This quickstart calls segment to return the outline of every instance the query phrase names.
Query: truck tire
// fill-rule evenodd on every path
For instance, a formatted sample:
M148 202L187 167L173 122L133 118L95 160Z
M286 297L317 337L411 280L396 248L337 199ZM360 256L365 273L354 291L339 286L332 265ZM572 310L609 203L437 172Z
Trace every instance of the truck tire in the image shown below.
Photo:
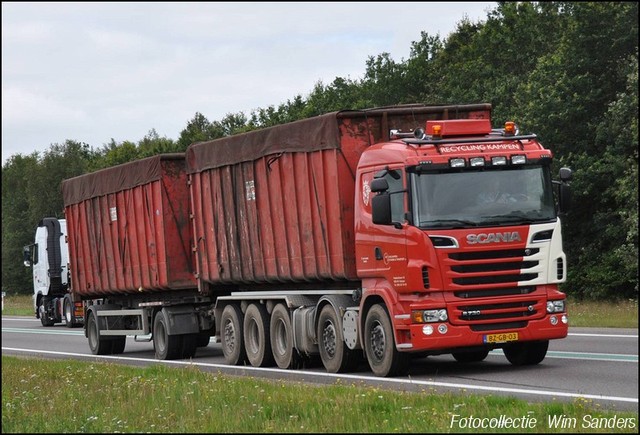
M488 356L489 350L485 349L473 351L467 352L453 352L452 355L458 362L463 363L469 363L478 362L482 361Z
M231 304L226 306L223 311L221 317L221 345L226 363L230 365L240 365L244 364L246 357L243 339L243 327L242 314L240 308L236 305Z
M118 336L120 337L115 337L110 340L112 345L111 353L114 354L118 355L123 353L126 345L126 336L121 336L123 337Z
M209 332L201 332L197 334L197 347L206 347L209 345L211 336L210 336Z
M371 307L366 316L365 324L363 333L366 356L370 366L375 375L383 377L393 376L405 373L408 368L409 358L408 354L399 352L396 348L395 344L393 328L386 308L380 304L376 304Z
M90 312L87 321L87 333L88 341L92 354L97 355L108 355L112 353L113 349L113 340L100 336L97 319L95 313Z
M243 326L244 332L244 341L247 358L253 367L266 367L274 364L270 340L270 329L269 316L266 309L263 305L255 304L250 304L245 313Z
M323 364L328 373L341 373L354 371L357 367L360 361L359 356L356 351L349 349L344 341L342 326L338 315L332 305L328 304L321 309L317 326L317 337L320 356Z
M156 358L160 360L170 360L180 358L183 352L183 336L179 335L168 335L168 321L163 311L161 309L155 316L153 331L153 341Z
M70 297L68 295L64 297L63 305L63 309L66 327L71 328L76 327L77 323L74 320L74 305Z
M529 365L535 365L541 362L545 358L548 348L549 342L547 339L546 341L513 343L508 345L503 348L503 351L506 357L511 364L516 366Z
M271 314L270 327L270 340L274 359L278 367L284 369L290 368L293 364L294 358L293 333L291 321L288 310L283 304L277 304L274 308Z
M182 335L182 343L181 358L194 358L198 345L198 341L199 333L192 333L190 334L186 334Z
M50 297L42 297L40 301L40 305L38 307L40 320L43 327L50 327L54 325L56 321L49 319L46 310L46 306L51 303Z

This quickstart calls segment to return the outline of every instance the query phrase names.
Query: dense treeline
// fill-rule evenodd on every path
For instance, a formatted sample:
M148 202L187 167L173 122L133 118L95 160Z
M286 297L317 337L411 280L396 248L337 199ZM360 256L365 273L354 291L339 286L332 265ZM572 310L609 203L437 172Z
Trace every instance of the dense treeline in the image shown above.
M52 144L44 154L15 155L2 167L2 291L31 293L30 273L22 264L21 246L31 243L37 222L44 216L62 216L63 204L58 187L62 179L159 153L184 151L193 142L212 139L343 109L358 109L406 103L445 104L492 102L494 126L515 119L523 132L535 132L555 154L555 167L570 166L574 172L572 209L563 219L563 232L570 270L564 291L577 297L594 299L638 297L638 2L502 2L477 24L464 18L446 39L422 31L420 40L412 42L409 58L395 61L386 52L368 58L362 80L337 77L329 84L318 82L306 96L297 95L281 105L258 109L249 114L231 113L213 123L197 111L176 140L158 136L154 129L137 142L110 143L99 148L69 140L62 144Z

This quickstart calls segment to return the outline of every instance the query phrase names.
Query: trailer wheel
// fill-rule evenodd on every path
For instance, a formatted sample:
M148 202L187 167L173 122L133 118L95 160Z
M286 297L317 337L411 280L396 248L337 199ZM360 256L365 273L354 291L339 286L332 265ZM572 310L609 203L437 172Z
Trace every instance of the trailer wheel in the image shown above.
M506 357L511 364L516 366L529 365L535 365L541 362L545 357L548 349L549 341L532 342L523 342L506 345L503 349L503 351Z
M386 308L383 305L377 304L371 307L367 314L364 329L364 338L365 350L369 364L375 375L384 377L402 374L408 369L409 355L398 351L395 346L393 330L391 322Z
M357 368L360 359L356 351L349 349L344 341L341 322L333 306L327 304L322 309L318 318L317 335L319 351L322 362L326 370L331 373L341 373L353 371Z
M270 327L270 338L274 360L279 368L286 369L291 367L293 362L294 349L293 342L293 333L290 316L286 307L282 304L277 304L274 308L271 314Z
M242 314L239 307L235 305L227 305L224 309L221 316L221 345L226 363L232 365L240 365L244 363L246 357L243 340L243 329Z
M179 335L168 335L168 321L163 311L158 311L154 320L153 337L153 341L156 358L162 360L170 360L178 358L182 355L183 336Z
M453 352L452 355L458 362L463 363L470 363L483 361L488 355L489 351L490 350L484 349L475 351L467 352Z
M64 297L63 306L64 315L65 317L66 327L72 328L78 325L74 320L74 305L70 297L68 295Z
M89 346L93 355L108 355L112 353L113 349L113 340L104 338L100 334L97 319L95 313L90 312L87 321L87 334Z
M198 339L198 335L199 334L195 333L188 334L182 335L182 341L183 341L182 345L181 358L190 358L194 357L197 349Z
M247 358L253 367L265 367L274 364L270 340L270 329L269 316L264 306L256 304L250 304L246 310L244 320L244 341Z

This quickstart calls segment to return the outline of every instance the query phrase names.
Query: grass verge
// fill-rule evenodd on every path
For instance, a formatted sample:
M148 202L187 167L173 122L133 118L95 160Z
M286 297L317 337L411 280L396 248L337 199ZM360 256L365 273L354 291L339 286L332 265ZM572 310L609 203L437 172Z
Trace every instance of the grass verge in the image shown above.
M196 368L177 369L159 365L141 368L105 363L86 363L69 360L44 360L2 356L2 433L87 433L142 432L163 433L263 432L296 433L306 432L353 433L419 433L458 432L551 433L564 432L581 433L637 433L638 415L632 412L615 412L599 410L588 401L532 403L513 398L435 393L429 389L421 392L397 392L355 385L311 386L307 384L234 377L203 372ZM509 419L520 422L517 427L469 427L483 424L505 424ZM554 421L564 423L564 429L550 424Z

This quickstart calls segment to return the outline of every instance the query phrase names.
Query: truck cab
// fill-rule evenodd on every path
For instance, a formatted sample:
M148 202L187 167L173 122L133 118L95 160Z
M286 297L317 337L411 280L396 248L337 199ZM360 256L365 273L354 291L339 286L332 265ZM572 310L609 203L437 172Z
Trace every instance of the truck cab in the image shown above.
M43 326L51 326L64 320L71 327L81 322L82 312L76 313L73 302L69 293L68 252L66 233L66 220L48 217L40 221L36 230L34 243L23 248L24 262L25 266L32 268L33 284L33 296L35 316L40 319Z
M563 251L559 213L567 208L570 169L562 168L556 207L550 170L552 154L539 143L535 135L520 135L514 123L506 123L504 129L492 129L489 118L429 120L423 128L416 128L414 135L375 145L363 153L358 165L355 216L357 269L363 283L362 313L376 305L385 305L389 311L388 316L375 316L371 322L363 318L363 342L375 373L387 374L392 366L399 366L406 352L432 354L450 353L461 362L481 361L492 349L501 348L512 364L536 364L545 358L549 340L566 337L568 330L565 296L557 287L566 280L567 262ZM395 350L383 345L395 341ZM379 355L380 366L376 367L375 355Z

